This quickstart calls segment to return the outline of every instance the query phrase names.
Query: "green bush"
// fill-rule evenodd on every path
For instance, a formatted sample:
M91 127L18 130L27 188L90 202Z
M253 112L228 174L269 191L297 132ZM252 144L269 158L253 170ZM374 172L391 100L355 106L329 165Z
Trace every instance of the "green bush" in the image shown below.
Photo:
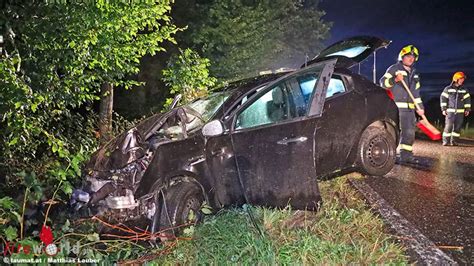
M216 84L217 79L209 75L209 69L210 63L209 59L200 57L198 53L190 49L182 50L180 49L178 54L171 57L167 64L167 68L163 72L163 80L167 86L169 86L171 95L182 94L182 103L187 103L197 98L206 96L211 88ZM174 99L170 98L166 100L165 107L168 107Z
M170 15L172 0L158 1L139 1L132 4L121 1L74 1L70 2L32 1L10 1L2 6L0 13L2 25L0 34L4 37L4 53L0 59L0 205L0 233L9 239L16 238L21 239L23 235L33 236L45 219L51 202L45 205L39 203L55 198L54 207L67 203L73 187L81 175L81 165L98 146L97 135L98 119L92 108L99 98L100 88L103 83L110 83L119 88L128 88L140 84L132 78L139 72L140 59L147 54L153 55L163 50L163 41L174 41L173 36L179 29L172 23ZM64 217L56 216L54 225L59 228L65 223ZM128 125L120 119L115 128L119 130ZM26 212L30 215L27 222L24 217Z

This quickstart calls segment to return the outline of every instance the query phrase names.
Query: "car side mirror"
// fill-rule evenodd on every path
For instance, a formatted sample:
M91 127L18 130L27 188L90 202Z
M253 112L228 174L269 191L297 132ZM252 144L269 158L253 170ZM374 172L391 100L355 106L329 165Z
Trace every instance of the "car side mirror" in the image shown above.
M206 137L213 137L222 135L224 132L224 127L223 123L219 120L212 120L203 126L202 131L203 135Z

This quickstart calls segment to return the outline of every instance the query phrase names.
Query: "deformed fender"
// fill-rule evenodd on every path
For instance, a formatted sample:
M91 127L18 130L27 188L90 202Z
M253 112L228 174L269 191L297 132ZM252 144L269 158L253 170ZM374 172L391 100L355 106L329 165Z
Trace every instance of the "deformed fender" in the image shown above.
M177 173L176 173L165 178L157 180L151 187L148 194L153 193L155 193L163 189L169 188L182 182L194 183L195 184L201 189L203 197L204 197L205 201L209 204L209 196L205 188L201 182L199 182L199 178L195 173L186 171L181 171Z
M137 198L147 194L151 192L151 188L158 182L166 183L171 178L180 175L187 175L191 173L201 178L206 176L206 165L203 159L204 141L202 137L198 135L186 139L164 143L158 146L152 160L141 181L135 193ZM204 179L201 183L207 183Z

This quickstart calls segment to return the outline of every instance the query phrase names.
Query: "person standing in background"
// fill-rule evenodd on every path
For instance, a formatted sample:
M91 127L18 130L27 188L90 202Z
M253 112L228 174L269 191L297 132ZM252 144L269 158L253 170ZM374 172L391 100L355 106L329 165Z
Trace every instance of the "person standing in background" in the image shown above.
M444 89L440 97L440 103L443 115L445 116L445 127L443 133L443 146L451 145L452 146L457 146L457 140L459 139L464 117L469 115L471 108L471 101L469 93L463 86L466 76L463 72L456 72L453 76L451 84Z

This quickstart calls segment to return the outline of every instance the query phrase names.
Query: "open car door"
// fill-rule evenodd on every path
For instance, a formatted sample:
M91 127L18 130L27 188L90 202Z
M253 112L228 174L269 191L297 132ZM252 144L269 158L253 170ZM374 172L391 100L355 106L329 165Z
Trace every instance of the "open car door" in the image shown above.
M321 114L327 87L335 65L336 60L331 60L315 65L311 68L293 73L265 87L246 102L242 106L236 113L231 131L231 136L240 180L248 203L259 205L284 208L289 205L296 209L316 210L319 206L321 198L317 182L315 167L315 134L319 118ZM299 79L304 83L312 85L305 88L301 86L296 87L289 84Z

